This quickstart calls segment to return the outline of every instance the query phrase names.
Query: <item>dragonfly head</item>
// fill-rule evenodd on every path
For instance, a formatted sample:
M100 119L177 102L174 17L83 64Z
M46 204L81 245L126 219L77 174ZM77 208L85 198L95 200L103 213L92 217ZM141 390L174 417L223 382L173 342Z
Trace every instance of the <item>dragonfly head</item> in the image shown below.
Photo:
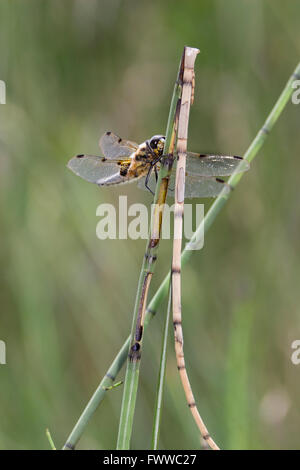
M162 154L164 147L165 141L165 137L162 135L155 135L149 139L148 143L150 147L158 156L162 155Z

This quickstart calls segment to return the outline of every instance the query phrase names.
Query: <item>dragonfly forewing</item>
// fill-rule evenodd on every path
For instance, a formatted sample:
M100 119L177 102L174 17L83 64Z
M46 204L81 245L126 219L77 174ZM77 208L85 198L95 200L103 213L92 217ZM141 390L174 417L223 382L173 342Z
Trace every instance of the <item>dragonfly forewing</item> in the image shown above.
M81 155L74 157L69 161L67 166L77 175L89 182L101 185L115 184L120 183L127 182L127 178L120 175L120 166L124 164L124 160L115 160L117 161L107 160L102 157L90 155Z
M250 166L247 160L237 156L212 155L204 154L199 154L188 152L186 162L186 167L187 171L196 175L203 176L226 176L230 175L234 173L240 173L248 170Z
M128 140L124 140L112 132L108 131L101 137L99 141L99 145L102 151L104 156L108 159L123 158L128 158L131 154L137 150L138 146L135 142L132 142Z

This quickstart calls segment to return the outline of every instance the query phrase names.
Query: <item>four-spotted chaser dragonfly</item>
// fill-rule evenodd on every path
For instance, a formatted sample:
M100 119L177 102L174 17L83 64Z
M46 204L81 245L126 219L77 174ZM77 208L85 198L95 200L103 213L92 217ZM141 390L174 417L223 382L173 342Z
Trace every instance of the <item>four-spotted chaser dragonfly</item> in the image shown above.
M81 154L74 157L68 162L68 166L75 174L92 183L104 186L126 183L139 180L139 186L146 188L153 192L157 179L157 173L163 153L165 136L157 135L139 145L128 140L124 140L111 132L106 132L98 142L104 156L98 156ZM237 172L243 172L249 169L249 163L241 157L235 156L212 155L187 152L186 167L185 198L204 197L216 197L223 190L230 191L230 186L218 176L227 176ZM175 168L173 168L169 185L169 195L174 194Z

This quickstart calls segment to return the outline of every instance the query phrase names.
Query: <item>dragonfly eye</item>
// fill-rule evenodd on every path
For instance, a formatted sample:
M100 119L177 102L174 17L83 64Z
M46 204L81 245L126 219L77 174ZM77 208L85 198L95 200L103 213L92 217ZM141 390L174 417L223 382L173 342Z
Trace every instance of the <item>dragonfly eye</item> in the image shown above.
M154 139L156 140L152 139L150 142L150 145L152 149L156 149L157 148L158 140Z
M163 147L164 147L165 137L160 135L156 135L151 138L149 144L150 142L150 147L154 150L162 151Z

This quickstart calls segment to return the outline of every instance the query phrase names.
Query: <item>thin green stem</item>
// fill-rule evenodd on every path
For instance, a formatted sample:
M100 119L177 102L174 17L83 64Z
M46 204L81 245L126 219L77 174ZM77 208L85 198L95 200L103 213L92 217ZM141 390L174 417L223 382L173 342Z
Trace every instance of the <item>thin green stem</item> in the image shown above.
M169 290L169 297L167 311L165 318L162 345L160 362L159 375L157 387L156 399L154 411L154 417L152 435L152 439L151 450L157 450L158 446L160 430L161 416L164 388L166 368L167 356L167 346L168 334L171 312L172 298Z
M117 450L128 450L130 446L131 435L137 394L142 348L145 315L149 289L153 273L155 268L160 237L164 204L166 199L169 181L173 163L173 156L176 138L178 118L178 111L182 88L181 82L183 58L182 57L171 102L167 127L166 132L166 139L164 147L164 152L165 156L162 160L154 199L154 209L152 215L151 226L138 285L135 305L133 317L125 380L119 426L117 445Z
M49 429L47 427L46 432L46 436L49 442L51 449L52 450L56 450L56 448L53 440Z
M115 378L118 373L125 362L130 344L130 336L120 350L107 372L79 419L71 433L63 449L74 449L76 445L83 433L88 422L95 411L102 401L106 392L102 389L107 383L111 385L112 381L106 377L111 375ZM288 81L284 89L261 129L256 136L245 153L244 158L251 162L255 157L262 146L268 134L272 129L292 95L294 91L292 85L295 79L299 78L300 70L300 62ZM169 272L153 297L148 306L144 324L144 330L148 325L150 320L154 317L159 306L167 294L170 277L170 272ZM210 228L217 215L225 204L231 194L231 191L227 196L223 194L219 195L210 208L202 222L195 233L192 241L195 240L203 228L203 223L205 232ZM185 247L181 256L182 266L186 263L193 252ZM235 188L243 175L243 173L232 176L228 182Z
M117 375L124 364L128 351L130 339L129 336L120 350L100 383L89 401L64 445L63 450L74 450L88 423L98 407L103 400L108 388L113 384Z

